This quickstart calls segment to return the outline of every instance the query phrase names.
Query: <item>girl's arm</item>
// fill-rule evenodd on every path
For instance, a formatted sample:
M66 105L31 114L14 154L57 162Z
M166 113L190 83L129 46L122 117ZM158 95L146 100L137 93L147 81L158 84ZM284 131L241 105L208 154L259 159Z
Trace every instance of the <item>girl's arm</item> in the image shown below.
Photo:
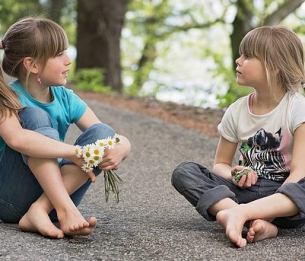
M30 130L23 129L15 115L11 115L5 119L0 122L0 135L4 140L8 146L17 151L21 153L32 157L41 158L67 158L75 162L79 161L76 156L75 151L75 147L52 139Z
M221 136L219 140L218 145L216 151L213 169L213 172L224 178L228 180L232 180L232 175L231 175L233 159L237 148L237 143L234 143L229 141L223 137Z
M304 160L305 154L305 123L304 123L299 127L297 128L294 134L293 149L291 164L290 174L284 183L294 182L298 182L301 179L305 177L305 158Z
M226 179L232 181L233 176L233 172L236 170L238 171L243 169L243 167L241 166L236 166L232 169L232 163L236 152L237 146L238 144L229 141L223 137L220 137L220 138L216 152L213 170L213 172ZM256 183L257 181L257 173L253 171L243 176L242 177L235 185L241 188L245 188L250 187Z
M117 169L120 163L127 157L130 152L131 148L131 144L127 138L121 135L119 135L120 141L115 147L115 148L110 150L106 150L104 156L103 160L99 165L100 169L106 170ZM91 126L96 123L100 123L100 121L94 113L88 106L86 110L86 111L76 124L79 128L83 131L90 127Z

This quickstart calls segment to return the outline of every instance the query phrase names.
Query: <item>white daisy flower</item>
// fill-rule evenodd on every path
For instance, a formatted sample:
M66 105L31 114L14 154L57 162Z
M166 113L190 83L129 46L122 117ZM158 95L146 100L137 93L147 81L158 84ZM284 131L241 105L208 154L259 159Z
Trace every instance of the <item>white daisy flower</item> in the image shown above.
M115 144L115 139L110 137L109 136L106 140L108 150L109 149L113 149L114 148L116 143Z
M82 155L85 161L87 162L93 155L92 149L93 145L94 144L87 144L89 145L85 145L82 149L83 153Z
M78 158L80 158L82 156L83 150L82 152L82 147L78 145L74 146L76 147L75 152Z
M86 172L89 172L93 170L93 168L88 164L86 164L82 166L82 170Z
M97 140L95 144L101 147L105 147L107 143L106 140L107 139L101 139Z
M118 134L115 134L114 137L115 142L117 143L121 142L121 141Z

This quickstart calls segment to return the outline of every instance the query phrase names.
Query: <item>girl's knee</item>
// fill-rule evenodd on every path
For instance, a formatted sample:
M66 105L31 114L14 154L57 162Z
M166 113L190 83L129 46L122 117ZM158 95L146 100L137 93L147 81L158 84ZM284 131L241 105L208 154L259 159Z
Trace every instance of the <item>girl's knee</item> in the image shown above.
M176 185L181 183L185 178L185 177L187 174L186 170L185 172L186 166L187 166L189 162L182 162L184 163L180 163L175 169L172 174L171 182L174 187L178 186Z
M114 132L113 128L108 125L104 123L98 123L91 126L92 131L96 133L101 138L113 137L115 134L115 130Z
M34 130L45 127L52 127L52 122L48 113L42 109L35 107L25 107L19 114L21 124L23 128L31 130Z
M83 146L89 144L94 143L99 139L104 139L109 137L113 137L115 135L115 131L108 125L103 123L99 123L95 124L90 127L81 134L76 141L75 145L79 145Z
M181 162L176 168L173 172L172 175L171 182L174 187L180 192L184 191L195 186L197 186L198 182L198 177L202 175L199 168L198 167L197 163L191 162Z

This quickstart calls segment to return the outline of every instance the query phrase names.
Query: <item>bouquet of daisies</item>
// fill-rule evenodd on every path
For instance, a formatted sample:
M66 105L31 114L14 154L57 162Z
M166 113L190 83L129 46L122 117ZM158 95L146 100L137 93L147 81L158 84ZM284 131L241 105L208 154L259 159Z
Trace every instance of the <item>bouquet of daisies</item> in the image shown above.
M93 168L98 166L98 164L102 161L105 149L113 149L116 144L121 141L116 133L113 138L109 137L105 139L98 139L95 143L86 145L82 147L80 146L76 146L76 153L78 157L83 157L85 163L82 167L82 170L86 172L93 171ZM119 192L118 185L123 182L117 173L113 170L104 170L105 192L105 198L107 203L108 201L111 190L114 193L117 203L119 202Z

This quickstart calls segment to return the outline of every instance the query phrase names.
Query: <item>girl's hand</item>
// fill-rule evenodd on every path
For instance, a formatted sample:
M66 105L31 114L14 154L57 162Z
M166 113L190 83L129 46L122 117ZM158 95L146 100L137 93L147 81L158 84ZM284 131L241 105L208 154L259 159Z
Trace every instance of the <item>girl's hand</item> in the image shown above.
M256 184L257 180L258 177L256 172L252 170L251 170L246 174L242 175L239 181L236 182L234 179L235 173L236 171L240 171L244 169L246 167L242 166L237 166L233 168L231 172L232 178L233 181L236 186L242 188L248 188Z
M65 157L70 160L76 165L81 168L82 168L82 167L85 163L84 159L82 157L78 157L76 153L75 152L76 148L77 147L73 146L73 152L69 157ZM94 173L90 171L91 172L85 172L93 183L96 181L96 177Z
M119 135L118 135L120 142L116 144L115 148L113 149L107 149L105 150L103 159L101 163L99 164L99 168L103 170L117 170L119 165L128 155L130 153L131 147L130 143L126 137Z
M105 149L103 158L102 162L98 165L99 168L103 170L117 170L119 165L122 161L124 158L124 157L119 147L120 147L118 143L114 149Z

